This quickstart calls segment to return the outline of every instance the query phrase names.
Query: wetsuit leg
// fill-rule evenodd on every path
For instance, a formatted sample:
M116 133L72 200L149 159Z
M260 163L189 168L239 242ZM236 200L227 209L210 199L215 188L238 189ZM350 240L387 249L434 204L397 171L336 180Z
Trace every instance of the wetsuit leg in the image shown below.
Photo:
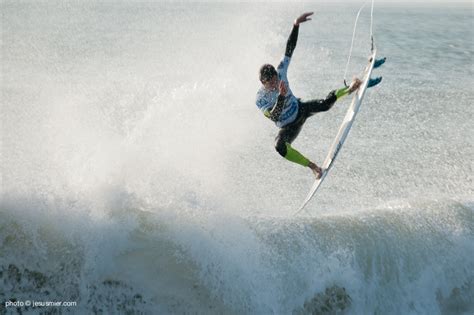
M301 130L302 126L303 125L295 125L297 126L291 125L293 126L287 126L281 129L280 130L275 140L275 147L278 153L284 157L286 156L287 150L286 143L291 144L296 138Z
M326 98L327 99L317 99L309 101L300 101L300 109L303 108L306 115L306 118L313 115L314 114L319 112L323 112L329 110L335 103L337 99L336 92L337 91L331 91Z
M291 146L291 144L296 138L300 132L307 118L318 112L328 111L333 106L337 99L336 91L334 90L329 93L326 99L318 99L304 102L299 99L299 104L298 115L295 121L286 126L281 128L275 140L276 140L275 148L280 155L291 161L304 166L308 166L310 162L309 160Z
M300 132L304 123L306 119L304 115L298 115L296 121L282 128L279 132L276 138L275 148L280 155L291 161L304 166L308 166L310 161L295 149L291 147L291 144L296 138Z

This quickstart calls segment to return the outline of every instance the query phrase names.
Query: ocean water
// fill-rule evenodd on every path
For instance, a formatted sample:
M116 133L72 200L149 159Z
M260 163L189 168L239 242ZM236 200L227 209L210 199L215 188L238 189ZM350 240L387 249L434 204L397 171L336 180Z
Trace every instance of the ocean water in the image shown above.
M254 103L260 64L279 62L294 19L304 11L316 11L312 21L302 25L289 73L291 87L297 98L322 98L332 89L341 87L358 3L333 5L325 3L262 3L42 2L1 1L1 100L0 314L36 314L40 312L84 314L474 314L474 232L473 165L474 41L472 4L375 5L374 34L379 55L388 57L385 65L373 73L384 77L381 85L368 91L356 122L329 176L304 213L292 216L313 182L311 171L283 160L273 148L277 128L258 111ZM317 163L322 162L351 99L346 97L329 111L309 118L294 146ZM361 14L349 73L351 78L363 69L369 52L369 8ZM74 301L77 306L63 307L6 306L6 301Z

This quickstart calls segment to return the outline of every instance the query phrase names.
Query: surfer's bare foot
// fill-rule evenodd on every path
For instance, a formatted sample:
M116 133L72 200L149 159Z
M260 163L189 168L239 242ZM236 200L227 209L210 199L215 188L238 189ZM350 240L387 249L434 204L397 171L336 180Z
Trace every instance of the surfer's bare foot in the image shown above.
M322 169L315 164L316 163L310 162L309 163L308 167L311 168L311 169L314 174L316 178L317 179L321 178L322 174Z
M349 93L351 93L358 89L362 83L362 81L360 79L356 78L354 78L349 87Z

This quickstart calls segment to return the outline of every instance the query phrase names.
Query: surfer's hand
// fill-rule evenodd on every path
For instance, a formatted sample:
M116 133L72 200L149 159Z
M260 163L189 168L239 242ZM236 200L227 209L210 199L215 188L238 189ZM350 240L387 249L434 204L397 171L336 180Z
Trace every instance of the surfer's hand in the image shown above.
M360 79L356 78L355 77L349 87L349 93L351 93L358 89L362 83L362 81Z
M280 81L279 86L279 94L282 96L286 96L287 92L287 88L285 83L284 81Z
M301 23L302 23L307 21L312 19L307 17L312 16L314 12L308 12L303 14L294 21L294 25L297 26Z

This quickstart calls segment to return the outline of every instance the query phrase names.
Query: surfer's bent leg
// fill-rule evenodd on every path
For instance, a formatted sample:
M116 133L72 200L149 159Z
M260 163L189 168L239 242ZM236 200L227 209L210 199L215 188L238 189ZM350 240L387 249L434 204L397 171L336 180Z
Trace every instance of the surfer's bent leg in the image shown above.
M291 144L296 138L301 130L304 120L303 119L282 128L279 132L275 140L276 140L275 148L278 153L282 156L288 160L306 167L309 166L310 162L306 157L292 147Z

